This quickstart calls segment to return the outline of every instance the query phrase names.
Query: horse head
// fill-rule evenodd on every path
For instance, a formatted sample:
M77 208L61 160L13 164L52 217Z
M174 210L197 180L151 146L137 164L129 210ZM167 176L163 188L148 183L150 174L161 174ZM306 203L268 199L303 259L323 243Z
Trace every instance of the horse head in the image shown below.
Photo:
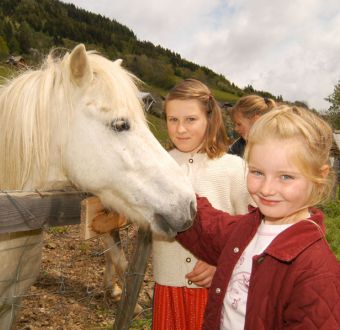
M148 128L139 96L135 77L123 68L120 59L113 62L94 52L86 52L84 45L79 45L59 60L50 55L40 70L26 72L4 86L0 92L0 153L1 158L0 171L0 189L29 189L46 187L52 182L67 180L83 191L89 192L99 197L106 208L117 210L141 225L149 225L153 231L172 235L190 226L195 213L196 203L195 194L189 181L176 163L161 146ZM20 160L13 153L21 154Z

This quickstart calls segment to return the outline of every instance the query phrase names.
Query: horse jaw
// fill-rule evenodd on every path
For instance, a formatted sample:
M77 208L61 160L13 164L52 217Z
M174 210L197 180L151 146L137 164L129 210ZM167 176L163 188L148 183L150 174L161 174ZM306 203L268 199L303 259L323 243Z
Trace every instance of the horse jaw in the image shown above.
M161 146L143 122L136 123L131 131L123 132L114 132L88 116L80 116L74 125L69 137L64 159L68 178L81 189L92 193L98 196L106 207L124 214L133 221L137 222L142 225L148 225L155 232L172 236L179 231L183 231L191 225L195 214L196 202L194 191L188 179L177 164Z

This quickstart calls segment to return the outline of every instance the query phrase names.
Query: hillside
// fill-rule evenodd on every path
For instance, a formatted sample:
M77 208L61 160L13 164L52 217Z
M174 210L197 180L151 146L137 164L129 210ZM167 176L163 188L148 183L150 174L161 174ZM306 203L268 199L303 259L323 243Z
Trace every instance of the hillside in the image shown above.
M221 74L217 74L208 68L183 59L180 55L160 46L155 46L151 42L138 40L133 31L113 19L109 19L100 15L91 13L85 10L78 8L72 4L66 4L56 0L1 0L0 5L0 61L6 60L9 55L24 55L29 65L33 65L41 60L43 54L53 47L59 47L69 49L79 42L85 43L87 49L95 49L111 59L122 58L125 66L147 84L144 89L152 92L160 97L165 95L174 84L183 79L190 77L198 79L204 82L213 90L218 101L234 103L240 96L253 93L282 100L281 96L276 97L267 92L254 90L252 86L241 89Z

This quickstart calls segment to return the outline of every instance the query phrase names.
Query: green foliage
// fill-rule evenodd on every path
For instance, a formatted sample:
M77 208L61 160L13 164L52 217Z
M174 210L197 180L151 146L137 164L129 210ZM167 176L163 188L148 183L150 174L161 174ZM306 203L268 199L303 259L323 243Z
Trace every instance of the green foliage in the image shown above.
M326 114L326 118L330 124L335 129L336 129L340 130L340 82L339 80L337 84L334 88L333 92L329 97L324 100L329 101L331 105Z
M48 231L48 233L55 235L59 235L67 233L69 229L67 226L59 226L55 227L49 227L47 231Z
M16 72L9 66L5 65L7 66L0 65L0 84L4 83L5 79L9 79L10 77L14 76Z
M337 260L340 261L340 200L335 200L329 201L319 207L324 211L325 215L326 231L326 238L333 251L336 256Z
M29 24L25 21L23 21L20 25L17 35L17 39L20 45L22 52L27 53L28 53L33 43L34 33L32 29Z
M9 54L9 49L7 43L4 39L4 38L0 36L0 59L6 58Z
M151 309L147 309L143 314L139 315L135 318L134 318L130 327L130 330L147 330L151 329L152 321L152 311Z
M180 80L188 78L196 78L207 84L213 91L219 101L224 102L235 102L239 97L248 93L253 93L274 98L270 93L262 91L256 91L249 85L243 90L220 74L217 74L205 66L200 66L184 59L178 54L160 46L156 46L150 42L138 40L135 35L130 29L114 20L80 9L73 4L69 4L56 0L1 0L0 5L0 36L3 40L0 44L0 56L6 57L8 53L16 55L23 55L34 63L27 63L31 65L41 61L41 54L46 54L51 47L58 46L69 49L79 42L84 43L88 49L95 49L111 59L123 58L125 66L147 84L158 88L167 91L171 88Z

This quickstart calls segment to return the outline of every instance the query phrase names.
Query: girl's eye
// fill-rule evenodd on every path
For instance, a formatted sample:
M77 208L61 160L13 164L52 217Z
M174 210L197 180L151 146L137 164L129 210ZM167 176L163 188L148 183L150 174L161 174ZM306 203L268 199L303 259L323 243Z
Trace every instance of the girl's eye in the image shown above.
M168 118L168 121L171 122L176 122L177 120L177 118Z
M293 176L284 174L282 176L281 174L281 179L285 181L289 180L293 180L295 178Z
M197 119L193 117L189 117L188 119L187 117L187 121L192 122L196 120Z
M250 170L250 173L256 176L261 176L262 174L263 173L257 170Z

